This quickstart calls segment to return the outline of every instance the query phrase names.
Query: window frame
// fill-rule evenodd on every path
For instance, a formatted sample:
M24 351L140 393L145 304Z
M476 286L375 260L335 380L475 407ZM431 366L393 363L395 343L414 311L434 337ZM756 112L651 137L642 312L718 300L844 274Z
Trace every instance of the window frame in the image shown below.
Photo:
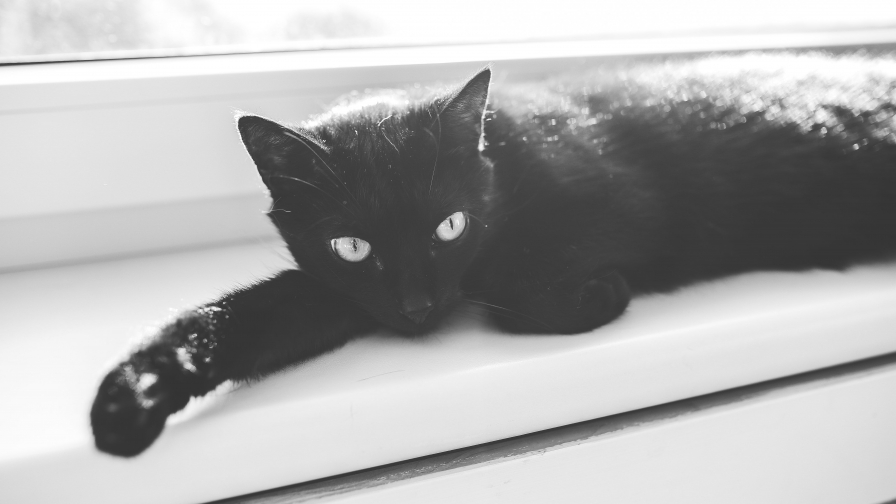
M0 236L13 245L0 252L0 271L114 256L272 237L275 232L260 215L267 205L265 193L232 128L232 113L239 108L278 119L298 121L323 109L334 97L355 89L404 86L412 83L455 82L492 62L497 82L537 78L617 59L765 49L872 47L896 43L896 28L783 33L670 37L309 51L0 66L0 132L9 147L0 152L0 189ZM246 208L257 209L252 218L232 226L227 220ZM230 204L234 210L224 219L208 218ZM128 224L135 219L141 223L138 230Z

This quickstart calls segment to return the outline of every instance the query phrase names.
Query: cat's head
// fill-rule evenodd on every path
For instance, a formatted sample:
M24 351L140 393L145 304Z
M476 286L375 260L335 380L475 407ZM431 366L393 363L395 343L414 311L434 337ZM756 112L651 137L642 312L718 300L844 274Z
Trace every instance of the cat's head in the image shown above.
M460 298L459 283L483 240L491 198L492 174L491 165L479 152L491 72L487 67L460 87L417 101L398 93L374 95L346 103L298 127L286 126L255 115L243 115L236 120L240 135L273 199L270 215L301 269L357 304L385 324L403 332L419 333L435 325Z

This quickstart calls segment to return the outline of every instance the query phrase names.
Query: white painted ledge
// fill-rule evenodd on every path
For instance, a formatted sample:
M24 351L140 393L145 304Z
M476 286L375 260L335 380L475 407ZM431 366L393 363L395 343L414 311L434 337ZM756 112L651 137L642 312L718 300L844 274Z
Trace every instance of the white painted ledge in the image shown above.
M51 267L81 262L103 260L196 248L231 245L235 243L275 239L278 235L276 229L267 217L266 212L270 207L270 197L258 190L254 195L175 202L162 205L129 206L109 209L32 216L23 218L0 219L0 240L4 245L0 250L0 274L11 271Z
M263 381L192 404L146 453L129 461L103 455L93 450L86 415L101 373L130 341L173 311L204 301L238 282L247 282L289 263L273 241L258 244L0 275L0 401L6 414L0 416L0 502L122 502L197 502L237 495L343 473L636 409L896 351L896 264L861 267L848 272L768 273L747 275L685 289L675 294L636 299L623 319L589 334L574 336L509 336L484 328L475 312L459 317L450 327L423 339L407 339L383 334L361 339L316 360Z
M892 504L896 495L896 435L896 402L880 399L896 396L896 365L892 356L884 363L848 365L849 373L837 376L843 366L664 405L522 437L492 445L422 459L233 500L225 504L261 504L313 502L332 504L476 504L608 503L683 504L840 504L847 503Z

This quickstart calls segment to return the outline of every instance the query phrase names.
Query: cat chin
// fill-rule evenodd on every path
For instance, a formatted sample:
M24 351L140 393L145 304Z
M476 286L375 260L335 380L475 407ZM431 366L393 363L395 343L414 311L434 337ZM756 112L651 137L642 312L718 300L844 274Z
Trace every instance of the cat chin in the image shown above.
M444 319L441 313L437 314L433 313L425 320L421 323L414 322L405 318L400 314L396 313L390 317L376 317L385 327L402 335L411 337L424 335L440 325Z
M399 313L396 313L387 320L380 318L380 321L389 328L403 335L410 336L416 336L423 335L430 332L441 324L444 320L446 314L451 310L442 309L437 311L435 310L422 322L419 323L409 320Z
M419 323L409 320L401 314L396 312L389 317L375 316L379 321L387 327L405 336L421 336L431 332L438 327L443 324L449 314L453 312L454 307L459 304L462 298L458 293L439 302L436 307L423 322Z

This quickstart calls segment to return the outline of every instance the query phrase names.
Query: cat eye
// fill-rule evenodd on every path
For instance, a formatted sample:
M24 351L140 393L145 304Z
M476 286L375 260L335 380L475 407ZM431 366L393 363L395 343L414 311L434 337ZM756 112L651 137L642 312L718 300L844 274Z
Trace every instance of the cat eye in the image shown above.
M455 212L439 224L435 232L435 238L441 241L446 242L457 239L462 233L466 226L466 215L462 212Z
M370 254L371 248L369 243L362 239L354 237L343 237L332 239L330 243L332 250L341 258L349 262L359 262L363 260Z

